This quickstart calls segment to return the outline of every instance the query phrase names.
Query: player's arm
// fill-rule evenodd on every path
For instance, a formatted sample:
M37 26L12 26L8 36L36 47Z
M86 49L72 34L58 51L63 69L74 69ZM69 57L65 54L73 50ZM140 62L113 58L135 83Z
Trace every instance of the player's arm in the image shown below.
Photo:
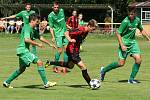
M141 22L139 20L139 23L137 27L145 38L150 42L150 39L147 33L143 28Z
M142 35L150 42L150 39L146 31L144 30L145 29L141 30Z
M121 34L123 33L127 26L127 21L125 20L123 20L118 30L117 31L116 35L118 42L121 47L122 51L126 51L127 47L123 44Z
M52 16L53 15L49 15L48 18L48 23L50 28L50 32L52 37L52 42L54 43L55 42L54 31L53 29L54 23Z
M29 38L26 38L24 39L26 43L28 43L32 45L35 45L42 48L44 46L40 43L38 43L34 41Z
M71 42L75 43L77 41L75 39L71 39L71 37L69 35L69 31L67 31L64 33L66 38L67 38L69 42Z
M47 44L51 47L56 48L56 46L55 45L50 43L49 41L42 36L40 36L39 40Z
M69 17L66 23L66 25L68 29L72 29L71 25L70 27L69 25L71 18L72 17Z
M16 18L16 15L12 15L8 17L0 18L3 20L7 19Z

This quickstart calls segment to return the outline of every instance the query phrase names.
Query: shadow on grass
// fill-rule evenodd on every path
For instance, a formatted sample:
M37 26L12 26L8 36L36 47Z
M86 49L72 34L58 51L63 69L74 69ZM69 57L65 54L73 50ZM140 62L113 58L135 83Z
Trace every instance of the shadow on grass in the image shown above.
M24 88L33 89L37 89L50 90L57 90L52 87L47 88L41 87L43 85L41 84L38 85L29 85L25 86L15 87L16 88Z
M88 85L67 85L68 87L77 88L88 88Z
M128 80L120 80L117 82L124 83L128 83ZM138 81L140 80L134 80L138 83L142 83L140 81L142 80Z

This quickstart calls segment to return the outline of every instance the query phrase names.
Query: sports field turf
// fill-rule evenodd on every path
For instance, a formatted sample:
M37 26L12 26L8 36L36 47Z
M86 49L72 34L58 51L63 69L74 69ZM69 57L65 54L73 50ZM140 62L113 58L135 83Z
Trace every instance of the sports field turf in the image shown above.
M42 82L39 75L37 71L36 65L31 65L22 75L12 82L13 89L8 89L1 86L3 82L8 76L11 72L17 68L18 64L18 59L16 55L16 48L18 41L18 35L2 35L0 32L0 85L1 83L0 90L0 100L150 100L150 87L149 89L150 83L150 44L145 39L141 38L137 39L141 49L143 61L139 72L136 78L142 83L132 85L127 83L127 80L130 74L134 61L128 56L127 62L124 67L114 70L107 74L104 82L102 82L102 86L97 90L91 90L81 76L81 73L78 67L76 66L68 73L66 75L53 73L51 68L46 69L46 73L49 81L57 81L57 86L49 88L45 90L43 87ZM106 65L112 62L117 60L117 41L115 37L105 36L95 34L87 37L86 42L83 43L84 52L81 52L81 56L82 60L86 63L91 78L99 79L99 70L100 66ZM52 59L54 56L55 50L46 46L42 49L38 48L38 53L43 62L45 62L47 58ZM45 38L49 38L49 34L47 34Z

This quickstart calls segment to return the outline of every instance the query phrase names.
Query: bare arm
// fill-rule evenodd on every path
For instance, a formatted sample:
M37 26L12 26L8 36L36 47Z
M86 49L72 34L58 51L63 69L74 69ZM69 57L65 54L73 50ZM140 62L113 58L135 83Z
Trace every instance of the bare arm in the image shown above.
M71 42L75 43L77 41L75 39L71 39L71 37L69 35L69 31L66 31L65 34L66 39L67 38L69 42Z
M73 28L68 25L66 25L69 30L70 30L72 29Z
M41 44L36 42L31 40L32 39L26 38L25 37L25 42L28 43L32 44L30 45L35 45L42 48L44 46Z
M50 32L52 37L52 42L54 43L55 42L54 31L52 28L50 28Z
M7 19L16 18L16 15L12 15L12 16L1 18L3 20Z
M148 35L144 29L142 30L141 31L142 35L150 42L150 39Z
M116 35L118 42L121 47L122 51L126 51L127 49L127 47L123 44L121 35L117 33L116 34Z
M40 41L41 41L47 44L52 47L56 48L57 47L53 44L52 44L46 39L42 36L40 36Z

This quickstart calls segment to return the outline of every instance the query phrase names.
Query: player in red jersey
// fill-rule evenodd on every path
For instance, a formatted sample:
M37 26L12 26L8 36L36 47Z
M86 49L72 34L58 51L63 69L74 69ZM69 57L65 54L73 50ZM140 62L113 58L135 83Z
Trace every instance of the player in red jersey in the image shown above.
M89 83L91 79L89 75L88 74L87 69L85 65L81 59L79 55L80 51L79 53L80 45L84 39L85 39L88 34L88 32L91 32L95 30L97 26L97 22L93 19L91 20L90 20L86 26L82 26L76 29L73 29L65 32L65 35L69 42L69 43L66 50L68 57L68 62L59 61L59 62L52 61L45 63L48 65L52 65L61 66L71 69L73 68L75 64L81 69L83 78L85 79L88 84L89 84Z

